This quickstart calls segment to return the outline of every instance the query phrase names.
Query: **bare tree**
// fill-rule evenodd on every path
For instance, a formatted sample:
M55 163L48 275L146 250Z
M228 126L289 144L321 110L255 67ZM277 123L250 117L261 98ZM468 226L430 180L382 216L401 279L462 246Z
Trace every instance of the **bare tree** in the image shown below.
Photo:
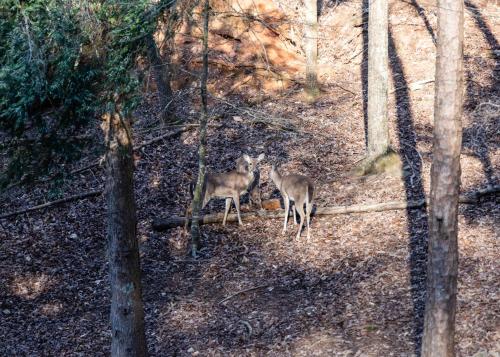
M457 221L460 180L460 158L462 134L461 122L463 97L463 0L438 0L438 23L437 54L435 80L436 84L435 93L433 159L431 173L430 222L430 227L427 292L422 355L427 357L434 356L454 356L454 339L458 266L458 256L457 237L458 225Z
M106 156L107 178L106 186L108 219L107 228L108 250L111 290L111 321L112 337L111 356L146 356L147 352L144 327L144 315L141 294L140 265L138 243L136 235L136 215L133 180L133 162L132 141L129 120L121 116L119 109L104 115L104 121L103 125L106 141Z
M310 99L314 99L319 93L317 74L318 46L318 29L317 0L305 0L305 4L306 20L304 32L304 43L306 58L306 93Z
M208 115L207 106L207 88L208 66L208 48L209 0L205 0L203 12L203 67L201 79L201 89L202 109L200 117L199 138L199 165L198 176L192 203L191 243L191 253L195 258L199 247L200 234L199 221L199 215L201 210L203 193L203 184L205 180L206 166L206 136Z
M388 119L387 114L388 86L388 0L372 0L369 5L368 36L368 105L367 112L368 116L367 145L367 158L372 161L376 159L380 156L386 154L389 149Z

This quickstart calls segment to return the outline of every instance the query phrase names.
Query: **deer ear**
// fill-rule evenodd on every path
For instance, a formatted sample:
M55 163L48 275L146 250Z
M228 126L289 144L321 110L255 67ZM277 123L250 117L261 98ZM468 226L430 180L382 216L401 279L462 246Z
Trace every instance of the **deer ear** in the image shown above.
M265 158L265 154L263 153L258 156L258 160L259 162L263 160Z
M250 163L251 159L250 158L247 154L244 154L243 157L243 159L249 163Z

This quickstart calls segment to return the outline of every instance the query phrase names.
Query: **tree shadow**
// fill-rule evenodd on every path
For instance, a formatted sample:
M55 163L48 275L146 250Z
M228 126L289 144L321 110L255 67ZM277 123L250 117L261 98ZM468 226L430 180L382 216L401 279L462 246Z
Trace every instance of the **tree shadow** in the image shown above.
M421 158L416 148L417 143L409 92L402 62L397 53L391 30L389 30L389 59L394 87L399 89L395 92L396 102L397 128L400 145L400 154L404 170L404 183L407 201L414 201L424 199L425 195L422 180L422 163ZM426 288L428 227L426 208L420 209L407 209L409 241L408 245L409 253L410 284L413 303L413 339L416 354L420 356L423 330ZM367 51L368 41L368 22L369 0L363 0L362 6L363 32L363 57L361 65L364 125L365 129L365 143L367 143L367 125L368 117L367 108L368 100L367 96L368 88L368 55ZM423 19L434 41L434 34L426 18Z
M317 2L318 16L320 16L324 14L327 10L327 9L334 8L345 2L349 1L347 0L318 0Z
M495 64L490 75L491 85L487 88L474 80L471 70L467 70L466 79L466 91L467 97L464 106L471 114L473 122L471 126L463 130L463 147L471 149L475 155L481 162L486 179L489 185L498 185L498 178L495 174L495 169L492 164L490 157L490 153L489 140L493 142L493 147L498 148L500 144L494 139L500 120L497 113L487 113L488 106L487 102L489 98L492 102L498 101L498 94L500 91L500 62L498 59L498 54L500 50L500 45L477 6L469 0L465 2L466 7L490 48L490 52L491 58L495 59ZM472 58L471 61L481 61L480 65L484 66L482 58ZM478 103L480 99L483 103Z
M409 92L402 62L396 50L392 31L389 29L389 57L394 87L399 89L395 91L396 106L397 128L400 145L400 154L404 170L404 183L407 202L425 199L425 194L422 179L422 161L416 148L417 144L417 138L415 130ZM415 346L415 353L420 356L423 329L426 287L427 246L429 233L426 209L407 209L409 241L409 261L411 290L413 301L413 335Z
M331 351L350 351L352 356L358 347L355 335L356 329L370 329L374 325L358 326L355 321L353 306L359 304L358 295L363 295L362 286L371 279L383 273L387 257L375 255L364 260L357 256L339 257L335 265L327 268L313 268L290 262L268 261L267 244L256 244L233 235L229 237L217 234L221 227L209 227L212 237L220 237L221 241L211 241L205 254L210 259L203 259L197 262L165 262L170 282L157 287L158 281L153 279L147 285L153 295L161 291L166 293L163 301L154 300L155 313L149 312L148 319L157 340L148 342L153 355L189 355L188 349L203 351L211 350L223 355L260 355L285 352L296 340L306 340L317 331L326 339L330 336L342 336L341 347L331 341L326 343ZM381 298L375 305L378 314L384 314L385 299ZM220 269L231 272L224 280L219 279ZM237 287L242 279L241 274L245 274L244 285L249 291ZM152 254L151 261L160 261L157 252ZM259 275L252 272L258 264ZM317 354L320 350L316 347L312 352ZM326 348L321 355L329 355ZM398 349L396 342L391 348ZM405 309L403 304L397 307Z
M426 28L430 35L433 43L436 45L436 36L434 31L425 13L425 11L416 0L411 0L411 4L416 10L419 15L422 19Z

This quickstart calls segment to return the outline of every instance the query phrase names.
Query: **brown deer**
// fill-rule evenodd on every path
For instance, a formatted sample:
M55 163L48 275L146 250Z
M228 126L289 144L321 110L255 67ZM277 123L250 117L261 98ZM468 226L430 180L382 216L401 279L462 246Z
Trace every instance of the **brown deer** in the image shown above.
M297 224L296 213L298 211L300 218L300 225L297 234L296 239L299 239L302 231L305 216L306 216L307 232L307 239L310 240L310 215L313 207L314 189L314 184L310 178L302 175L294 174L283 176L277 171L273 164L270 175L272 180L278 188L284 200L285 208L285 217L283 231L285 234L287 226L290 206L290 201L294 201L293 213L294 217L294 223ZM306 211L304 214L304 202L306 207Z
M265 155L261 154L256 158L252 158L246 154L237 160L237 166L236 170L224 173L206 173L203 187L202 198L202 210L212 198L225 198L225 211L223 221L224 226L231 206L232 200L236 208L239 225L242 225L240 213L240 195L244 194L250 190L253 186L258 172L258 163L264 159ZM193 197L191 184L190 191L192 197ZM189 206L187 212L191 211Z
M260 171L257 166L254 170L254 178L246 190L249 194L249 202L252 207L261 210L263 209L262 205L262 201L260 191ZM248 164L244 158L241 157L236 160L236 170L239 172L244 172L248 171Z

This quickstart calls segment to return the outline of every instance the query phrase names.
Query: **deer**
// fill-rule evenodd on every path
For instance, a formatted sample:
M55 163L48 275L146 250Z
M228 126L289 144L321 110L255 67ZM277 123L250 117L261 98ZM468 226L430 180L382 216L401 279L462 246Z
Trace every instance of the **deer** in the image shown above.
M265 155L261 154L256 158L251 158L249 155L245 154L236 161L236 169L232 171L223 173L207 173L203 184L202 199L202 210L212 198L225 198L225 211L223 221L223 226L225 226L228 214L230 210L232 201L236 208L239 226L243 224L241 219L240 210L240 196L246 193L252 189L255 183L256 178L258 175L258 163L264 159ZM193 197L193 183L190 188L191 199ZM191 210L188 206L187 213ZM185 227L187 230L187 222Z
M313 181L307 176L296 174L291 174L283 176L279 173L274 165L273 165L269 176L279 190L283 198L285 206L285 216L284 225L282 233L285 234L287 228L290 205L290 201L294 201L293 212L295 226L297 223L296 212L298 211L300 218L300 223L296 238L298 240L301 234L304 222L304 218L306 218L307 232L307 239L310 240L310 215L313 207L314 189ZM304 203L306 207L306 211L304 213Z
M262 205L262 201L260 191L260 171L257 166L253 171L254 173L254 179L249 185L246 191L249 193L249 202L252 207L261 210L263 209ZM244 172L248 171L248 164L246 160L242 157L241 157L236 160L236 171L245 173ZM240 195L242 195L246 192L244 192Z

